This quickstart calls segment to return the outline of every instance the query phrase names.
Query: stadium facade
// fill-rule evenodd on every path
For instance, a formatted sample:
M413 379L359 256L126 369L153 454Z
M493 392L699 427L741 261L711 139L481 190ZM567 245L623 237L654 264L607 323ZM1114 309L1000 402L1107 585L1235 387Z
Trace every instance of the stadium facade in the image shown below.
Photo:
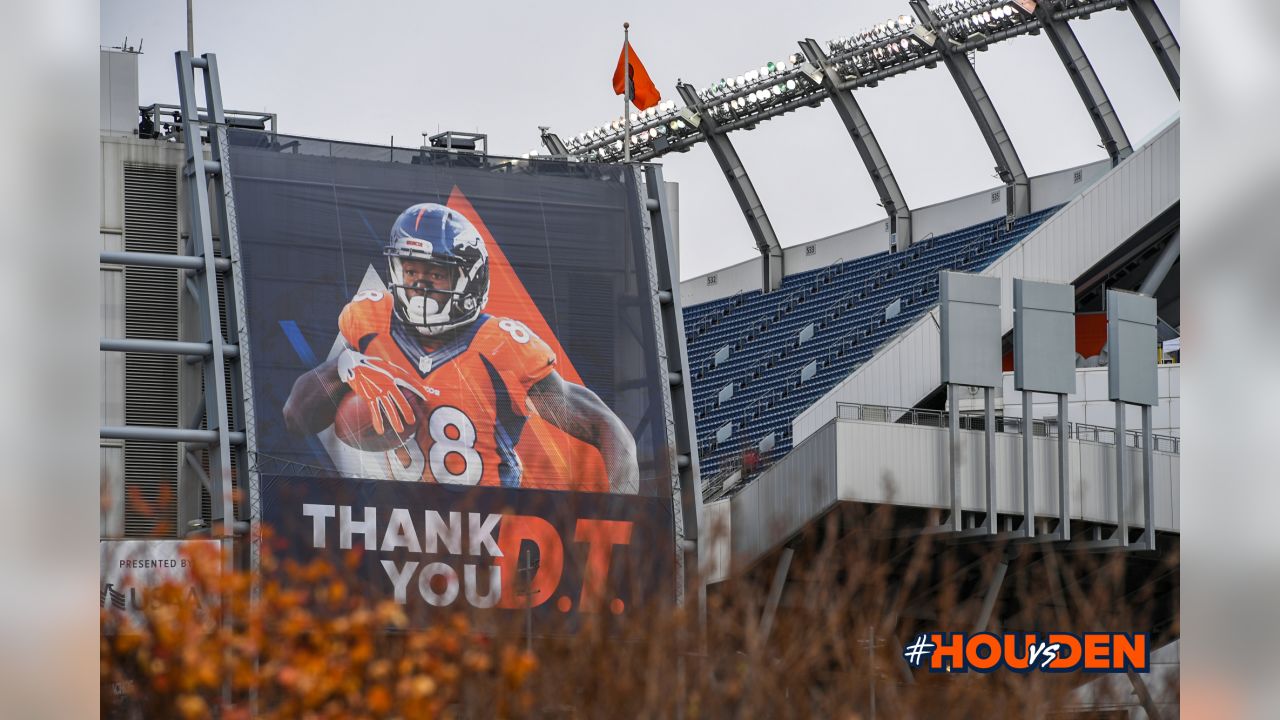
M888 219L783 249L778 243L728 139L729 132L828 98L838 106L869 169L886 167L869 130L856 133L858 108L840 92L942 62L961 84L977 80L964 70L966 45L1047 30L1061 54L1072 55L1067 20L1115 7L1133 11L1177 93L1177 46L1152 2L989 3L990 35L952 47L934 43L952 21L922 6L881 39L846 39L843 46L814 47L757 77L777 92L743 82L706 89L680 88L686 106L639 116L637 158L648 161L704 141L726 169L762 257L684 281L679 286L687 364L673 372L672 385L688 380L690 453L698 498L685 498L708 591L732 575L757 574L776 614L805 602L790 574L817 557L807 539L825 523L853 523L867 508L891 508L898 534L941 534L976 558L992 552L1011 558L1010 541L1021 540L1026 554L1081 548L1122 555L1128 589L1148 588L1153 608L1146 627L1176 669L1176 575L1166 571L1179 539L1179 120L1175 117L1144 142L1130 145L1090 69L1078 83L1110 158L1029 178L985 105L973 109L1001 169L1002 184L932 206L907 209L889 173L879 174ZM208 535L222 514L212 444L193 435L173 440L129 437L129 427L205 429L208 371L200 361L202 295L189 268L128 264L119 252L179 256L191 235L181 118L174 108L139 104L136 54L102 51L102 426L102 538L187 538ZM1070 285L1075 336L1074 393L1024 399L1014 370L1015 280ZM942 377L945 296L940 272L995 279L1000 366L986 396ZM1117 405L1118 321L1107 317L1117 290L1152 298L1154 343L1146 349L1155 391L1149 403ZM604 126L567 141L545 134L549 156L614 162L616 127ZM988 598L978 627L1001 622L1000 581L979 587L970 575L951 578L963 590ZM1133 718L1168 705L1168 686L1156 689L1157 702L1135 679L1133 699L1106 709ZM889 47L889 40L910 46L871 74L862 67L859 54ZM245 127L275 131L274 115L228 112ZM232 452L227 473L238 485L247 474L245 454ZM157 354L149 341L193 343L188 354ZM230 526L255 520L249 501L235 501ZM1087 686L1077 694L1081 712L1095 711Z

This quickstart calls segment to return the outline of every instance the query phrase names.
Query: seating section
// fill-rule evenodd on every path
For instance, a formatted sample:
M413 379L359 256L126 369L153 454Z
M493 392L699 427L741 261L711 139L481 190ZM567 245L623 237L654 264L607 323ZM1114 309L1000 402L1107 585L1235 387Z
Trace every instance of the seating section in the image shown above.
M902 252L884 252L785 277L782 287L769 295L755 290L683 309L704 495L721 495L725 477L743 470L742 479L732 483L734 492L791 449L790 421L873 355L875 350L938 303L938 273L944 269L979 273L1058 210L1052 208L1017 219L1007 230L1004 217L937 236L928 236Z

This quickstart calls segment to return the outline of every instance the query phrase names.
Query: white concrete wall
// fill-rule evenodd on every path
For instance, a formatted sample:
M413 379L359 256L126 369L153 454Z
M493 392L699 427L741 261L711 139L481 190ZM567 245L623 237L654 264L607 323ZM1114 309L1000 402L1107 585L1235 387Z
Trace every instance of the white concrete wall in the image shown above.
M97 246L89 252L124 250L124 163L138 163L179 167L184 156L182 145L154 140L139 140L129 135L104 132L101 138L100 233ZM100 469L102 492L112 502L104 504L100 517L102 538L121 537L124 531L124 500L125 494L124 441L100 440ZM100 353L101 375L100 419L102 425L125 426L125 355L121 353ZM125 338L124 310L125 292L123 267L103 265L100 271L100 289L103 338ZM179 229L185 232L185 204L179 201ZM131 121L136 123L136 96ZM186 371L195 373L194 366Z
M104 134L129 136L133 134L139 123L139 102L137 54L104 49L100 53L100 130Z
M837 453L836 438L836 423L832 422L790 453L763 475L745 487L730 499L732 556L732 566L735 571L745 562L751 562L802 528L837 502L837 462L846 455Z
M1118 247L1152 219L1180 200L1180 121L1174 123L1073 200L980 274L1001 278L1001 313L1002 333L1012 330L1012 280L1016 277L1053 282L1072 282ZM903 407L913 406L940 385L939 332L934 309L886 344L869 360L793 420L793 435L798 443L834 417L837 402L878 404Z
M1068 396L1068 422L1110 427L1115 425L1114 403L1108 399L1107 367L1095 368L1078 368L1076 372L1076 393ZM1158 404L1152 408L1153 433L1180 438L1180 364L1157 365ZM1022 417L1022 393L1014 389L1013 372L1004 373L1002 390L1003 414L1008 417ZM1057 403L1054 396L1036 392L1033 399L1032 418L1057 418ZM1140 408L1131 405L1126 407L1126 429L1141 430Z
M700 573L707 583L719 582L729 577L731 561L731 518L730 501L728 498L703 504L703 527L699 528L699 553Z
M760 289L762 280L761 259L755 258L723 269L681 282L680 289L682 306L691 306L731 296L735 293Z
M784 267L788 275L825 267L840 261L848 261L887 250L891 244L887 219L821 238L784 248ZM913 209L913 235L920 240L930 233L940 235L964 227L1001 217L1005 211L1002 185L943 202ZM730 296L741 291L759 290L761 281L760 260L754 259L681 282L682 301L687 305L693 305ZM1109 161L1104 160L1031 178L1031 208L1033 212L1065 203L1103 176L1110 168ZM1082 176L1079 182L1073 180L1077 169ZM708 276L715 276L715 282L708 285ZM997 194L996 201L992 201L992 192Z
M911 425L832 419L769 471L730 499L732 522L732 566L736 571L768 553L840 501L946 509L950 507L948 432L944 429ZM1116 522L1115 445L1069 439L1070 516L1074 519L1107 524ZM1023 511L1021 468L1022 438L1018 434L996 434L997 512L1018 517ZM1157 530L1180 532L1180 455L1155 451L1153 465ZM985 475L984 434L976 431L960 431L959 477L963 509L976 512L986 510L983 482ZM1035 510L1038 517L1051 518L1058 516L1057 438L1034 438ZM1140 450L1126 447L1125 456L1131 481L1125 498L1126 515L1132 528L1145 524Z
M840 452L851 460L839 463L839 496L840 500L943 508L950 507L948 435L946 429L897 424L838 420L836 424ZM1115 445L1070 440L1071 516L1094 522L1115 523ZM997 507L1000 512L1013 515L1022 513L1021 435L1005 433L996 434ZM977 431L960 431L961 461L959 465L963 507L976 511L986 508L983 481L985 474L984 434ZM1047 518L1058 514L1057 438L1040 437L1034 438L1035 512ZM1156 485L1156 525L1163 530L1177 530L1176 495L1178 455L1156 452L1153 464ZM1143 523L1140 450L1125 448L1132 482L1126 497L1126 515L1133 526Z
M788 275L828 267L834 264L885 251L889 246L888 220L845 231L809 242L784 249L784 267Z

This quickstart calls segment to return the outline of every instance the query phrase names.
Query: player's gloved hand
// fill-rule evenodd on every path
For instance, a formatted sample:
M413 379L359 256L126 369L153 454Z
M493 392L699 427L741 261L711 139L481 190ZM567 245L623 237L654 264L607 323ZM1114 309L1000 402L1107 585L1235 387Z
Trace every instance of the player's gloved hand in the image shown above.
M384 433L385 427L382 417L384 412L396 434L403 433L406 424L412 425L415 421L414 412L402 392L402 388L422 397L411 382L411 377L406 371L380 358L363 354L348 348L343 351L339 357L337 367L339 379L348 384L352 390L368 403L375 431L380 435Z

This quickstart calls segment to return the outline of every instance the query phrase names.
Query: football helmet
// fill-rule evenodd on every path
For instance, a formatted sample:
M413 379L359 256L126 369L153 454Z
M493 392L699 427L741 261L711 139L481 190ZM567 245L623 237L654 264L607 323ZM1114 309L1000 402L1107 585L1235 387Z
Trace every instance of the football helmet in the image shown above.
M471 223L459 212L435 203L421 203L408 208L398 217L390 232L390 242L384 253L388 261L390 280L389 287L395 298L397 312L404 321L425 335L437 335L471 323L484 311L489 295L489 278L488 255L483 238ZM405 284L404 260L419 260L455 268L452 288L431 288L420 284L412 286ZM443 303L424 294L423 290L448 297Z

